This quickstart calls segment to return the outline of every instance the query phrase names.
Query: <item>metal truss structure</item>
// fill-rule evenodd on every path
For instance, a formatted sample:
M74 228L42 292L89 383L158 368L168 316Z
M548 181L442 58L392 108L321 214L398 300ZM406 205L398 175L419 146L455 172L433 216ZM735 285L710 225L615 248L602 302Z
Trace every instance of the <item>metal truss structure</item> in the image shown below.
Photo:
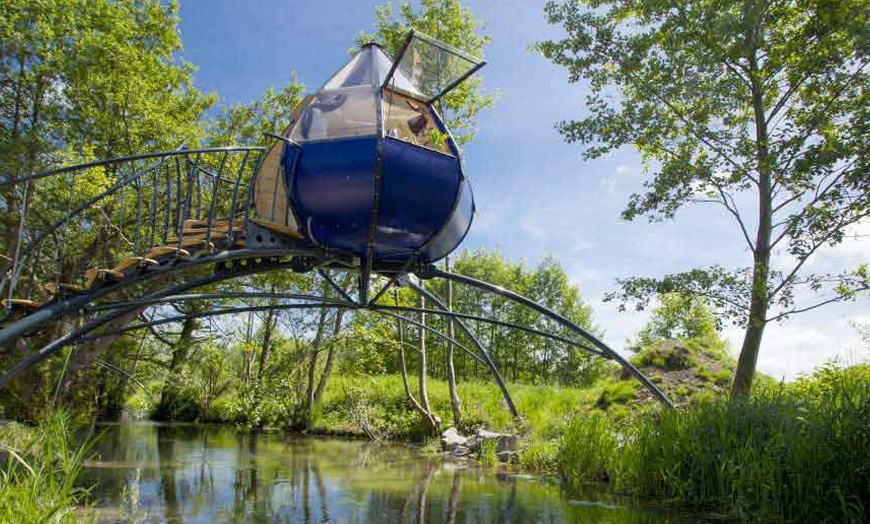
M312 240L288 234L255 217L253 179L265 148L232 147L172 151L99 161L16 178L0 179L0 188L7 194L6 210L17 213L17 239L0 281L0 296L5 296L0 344L10 349L25 340L46 340L45 333L57 333L59 322L65 333L29 351L0 377L0 389L21 373L66 347L189 318L215 317L269 309L344 309L402 320L451 343L490 370L513 416L519 414L498 368L469 324L483 323L518 330L618 363L664 405L674 407L665 394L629 361L590 332L564 316L514 292L477 279L415 262L374 264L370 269L358 257L326 248ZM534 311L560 327L557 333L485 316L451 311L440 297L424 287L423 282L437 278L499 296ZM213 284L271 271L316 272L333 291L334 297L289 293L240 292L220 293L202 291ZM137 322L138 314L151 307L198 301L210 305L197 313ZM404 286L424 297L431 307L392 306L384 299L392 288ZM407 316L421 313L453 319L467 343ZM355 272L357 288L349 293L335 282L336 273ZM269 299L273 305L222 306L222 302L243 299ZM69 201L49 201L52 195L71 194ZM102 367L123 374L116 366L100 361ZM69 192L68 187L91 188Z

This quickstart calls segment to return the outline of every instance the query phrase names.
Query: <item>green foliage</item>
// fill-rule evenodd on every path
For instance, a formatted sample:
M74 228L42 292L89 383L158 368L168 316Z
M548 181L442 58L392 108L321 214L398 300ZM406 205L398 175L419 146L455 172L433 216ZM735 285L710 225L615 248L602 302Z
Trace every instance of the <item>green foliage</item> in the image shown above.
M654 278L634 277L619 280L620 290L608 298L644 306L656 295L673 292L707 297L723 316L748 328L733 391L746 394L752 381L765 324L833 302L853 299L870 288L867 264L832 274L813 274L807 261L818 252L843 241L852 226L870 216L870 181L866 159L870 146L870 103L867 32L870 14L865 0L808 3L799 1L723 3L711 1L639 2L624 0L547 2L545 9L549 22L564 29L567 35L535 45L545 57L568 70L570 82L585 82L589 87L583 118L561 122L558 126L566 141L585 144L584 158L597 158L630 144L642 154L649 176L643 191L631 197L623 213L624 218L672 219L679 209L695 203L712 203L729 218L751 254L744 266L732 269L717 265ZM775 249L791 256L771 259Z
M631 401L636 398L638 384L634 381L622 381L604 385L595 405L599 408L605 410L614 404L623 404Z
M0 141L0 164L4 173L18 174L28 169L35 171L57 160L59 155L70 153L85 161L93 156L104 158L154 149L175 148L200 136L199 118L214 101L214 97L201 95L192 85L192 66L180 59L181 43L178 28L178 3L157 1L61 0L46 2L11 0L0 6L0 83L3 87L4 106L9 110L1 120L3 132Z
M541 472L552 472L557 470L557 464L559 447L555 440L544 440L534 439L526 443L525 447L520 450L521 452L519 458L520 464L524 469Z
M359 422L366 421L369 430L380 438L422 440L426 434L426 429L407 401L400 375L372 376L340 376L334 376L324 396L323 405L315 422L315 429L327 433L366 435L366 427ZM558 437L564 429L567 418L578 410L591 407L600 393L599 388L581 389L531 385L518 383L508 385L523 417L522 429L532 440L542 444ZM460 430L469 430L482 426L496 431L515 432L517 428L505 406L497 385L487 381L463 381L458 384L459 394L464 399L462 418L465 424ZM450 409L449 393L446 382L441 380L429 380L429 398L435 413L448 413Z
M668 293L660 296L660 305L652 311L650 320L638 335L637 342L632 345L639 347L648 347L660 341L670 339L699 339L711 341L718 341L717 320L705 299L701 297L676 293Z
M696 365L697 361L692 351L679 343L663 341L643 350L636 355L632 360L636 365L647 366L653 366L666 371L673 371L677 370L688 369Z
M64 413L56 412L48 415L34 429L12 423L0 427L0 448L3 452L4 462L0 468L0 522L45 522L72 523L94 521L93 517L78 507L84 500L86 491L76 486L76 481L81 473L84 462L88 457L92 442L75 445L71 417Z
M289 82L277 92L272 87L268 88L261 98L249 104L238 103L228 106L222 106L219 113L208 122L207 139L211 146L247 145L254 146L264 146L274 141L263 133L281 134L290 124L290 113L299 104L306 87L297 81L295 73L292 73Z
M495 467L498 463L498 459L496 451L497 447L497 442L493 439L487 439L481 442L481 446L479 456L480 463L485 467Z
M413 28L475 56L483 58L483 48L490 41L490 37L482 34L482 24L460 0L422 0L420 8L416 11L409 1L400 3L397 10L391 2L375 8L374 33L360 33L356 40L358 45L373 42L380 44L394 57L398 54L409 30ZM439 111L445 118L445 122L460 146L473 141L476 131L475 120L480 112L494 105L495 96L484 91L480 77L472 77L461 84L439 101Z
M559 470L572 490L593 478L609 477L616 487L646 500L659 500L756 522L782 521L797 522L864 522L870 515L870 491L870 366L862 365L846 368L829 365L792 384L761 387L750 397L728 402L717 396L680 411L651 411L635 415L629 423L601 417L578 417L568 425L559 450Z
M603 414L593 412L575 417L568 425L561 441L556 465L567 489L579 492L583 486L591 482L608 480L612 462L617 458L613 455L619 446L619 439L610 422Z

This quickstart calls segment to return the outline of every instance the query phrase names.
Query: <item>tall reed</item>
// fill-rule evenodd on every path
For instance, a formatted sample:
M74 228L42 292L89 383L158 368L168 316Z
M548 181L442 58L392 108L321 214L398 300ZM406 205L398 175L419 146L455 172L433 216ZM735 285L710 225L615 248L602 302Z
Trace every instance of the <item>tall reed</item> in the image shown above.
M643 499L670 502L705 512L717 513L752 521L835 522L870 522L870 365L841 369L829 366L795 383L762 390L745 399L708 401L678 412L649 412L624 425L602 419L578 419L569 426L562 441L560 470L570 489L591 476L601 477L599 469L604 463L615 487Z
M86 494L85 490L75 485L91 448L92 440L80 446L76 444L70 416L66 413L56 412L48 415L34 428L13 424L0 428L0 453L5 461L0 468L0 522L55 523L73 523L93 520L79 506Z

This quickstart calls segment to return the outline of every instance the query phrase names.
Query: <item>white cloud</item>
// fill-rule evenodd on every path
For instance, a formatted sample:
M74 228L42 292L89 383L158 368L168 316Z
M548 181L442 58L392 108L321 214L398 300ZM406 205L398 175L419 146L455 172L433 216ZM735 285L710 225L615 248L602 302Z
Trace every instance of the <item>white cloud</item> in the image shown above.
M534 240L539 241L544 239L545 235L545 231L543 227L539 226L534 216L530 215L525 215L520 219L519 224L520 229Z
M837 360L847 363L855 363L861 350L861 340L856 331L847 326L838 326L834 329L793 322L773 323L766 327L758 361L758 370L771 376L777 380L792 380L831 360ZM725 329L724 334L731 344L732 353L736 356L743 338L743 330L736 327Z
M503 224L503 213L497 208L488 208L484 209L478 208L473 224L473 229L483 232L497 229Z
M603 192L608 196L612 196L616 195L617 191L617 182L615 177L611 176L604 176L599 181L599 186L602 192Z
M866 219L848 227L845 232L845 238L841 243L829 250L830 255L846 259L850 262L861 263L865 263L870 262L870 221Z

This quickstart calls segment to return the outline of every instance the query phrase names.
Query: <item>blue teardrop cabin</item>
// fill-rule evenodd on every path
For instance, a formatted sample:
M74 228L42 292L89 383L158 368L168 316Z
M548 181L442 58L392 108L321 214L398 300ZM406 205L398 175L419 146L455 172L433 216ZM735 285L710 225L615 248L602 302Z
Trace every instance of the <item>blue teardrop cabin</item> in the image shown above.
M459 149L435 107L440 99L486 63L421 33L410 31L395 61L378 44L365 44L319 91L304 98L291 115L291 123L266 154L254 179L255 223L275 232L358 258L364 272L409 264L428 264L443 258L459 245L470 228L475 209L471 187L463 172Z

